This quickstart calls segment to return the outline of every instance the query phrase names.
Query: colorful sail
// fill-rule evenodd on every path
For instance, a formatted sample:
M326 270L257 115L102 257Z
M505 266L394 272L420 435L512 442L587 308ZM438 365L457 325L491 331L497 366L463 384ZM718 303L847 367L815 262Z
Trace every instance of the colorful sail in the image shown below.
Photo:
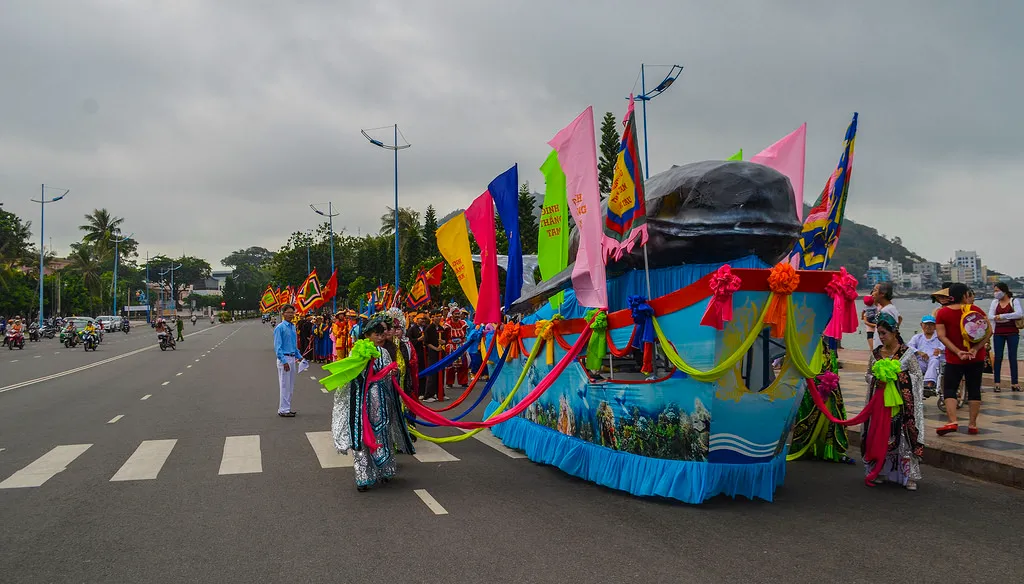
M261 312L266 313L274 310L279 306L278 298L271 286L268 287L261 297L260 306Z
M811 210L804 221L802 233L793 250L793 254L801 269L814 269L825 270L836 249L844 217L851 177L858 117L855 112L846 132L843 149L837 168L831 176L822 193L820 202Z
M643 177L639 154L635 123L634 102L632 94L624 120L624 127L613 175L613 179L609 196L604 227L605 242L604 247L606 258L620 259L624 253L628 253L636 243L643 245L647 243L646 207Z
M546 186L539 225L537 258L542 280L548 280L567 267L569 251L569 230L565 175L559 164L557 151L552 150L540 169L545 178ZM553 308L557 309L562 303L564 292L560 292L549 300Z
M321 287L316 274L315 267L300 287L296 299L296 308L299 313L304 313L315 308L317 303L322 299Z
M439 227L436 231L436 237L438 248L441 254L451 267L466 297L475 310L478 302L478 289L470 245L466 218L464 212L454 216Z

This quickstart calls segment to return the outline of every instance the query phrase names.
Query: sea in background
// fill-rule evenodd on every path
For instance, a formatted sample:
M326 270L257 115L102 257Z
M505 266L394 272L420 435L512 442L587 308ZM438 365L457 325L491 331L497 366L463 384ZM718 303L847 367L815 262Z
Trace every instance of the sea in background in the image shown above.
M921 331L920 325L921 317L927 314L931 314L939 305L928 299L897 297L892 301L903 318L903 323L901 330L903 338L907 340L916 333ZM863 322L856 334L843 334L843 348L849 349L864 350L868 348ZM987 298L974 303L987 313L991 299ZM858 317L865 307L863 300L865 293L861 294L857 301Z

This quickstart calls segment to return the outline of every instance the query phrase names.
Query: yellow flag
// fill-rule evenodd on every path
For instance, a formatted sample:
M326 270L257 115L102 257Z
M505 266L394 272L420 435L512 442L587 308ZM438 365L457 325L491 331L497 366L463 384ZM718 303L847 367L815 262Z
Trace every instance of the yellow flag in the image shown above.
M475 310L477 305L478 297L478 289L471 254L467 224L464 213L459 213L440 226L435 233L439 250L454 272L465 294Z

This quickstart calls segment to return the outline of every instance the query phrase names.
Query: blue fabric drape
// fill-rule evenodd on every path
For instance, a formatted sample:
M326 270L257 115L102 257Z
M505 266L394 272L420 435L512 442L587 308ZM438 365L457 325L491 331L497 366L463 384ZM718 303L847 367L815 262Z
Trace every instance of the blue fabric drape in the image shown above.
M422 378L440 371L448 367L469 350L473 345L478 343L482 334L482 327L477 327L470 331L465 342L453 352L434 364L418 373L418 377Z
M511 349L510 344L501 355L483 390L475 402L465 411L461 414L452 419L455 421L460 421L475 409L490 393L492 386L497 380L501 370ZM407 412L405 417L414 423L428 427L438 427L438 425L419 420L410 412Z
M519 221L518 184L518 170L516 164L490 182L488 188L507 237L508 243L508 262L506 272L504 307L506 313L509 309L512 303L518 299L521 294L523 282L523 263Z

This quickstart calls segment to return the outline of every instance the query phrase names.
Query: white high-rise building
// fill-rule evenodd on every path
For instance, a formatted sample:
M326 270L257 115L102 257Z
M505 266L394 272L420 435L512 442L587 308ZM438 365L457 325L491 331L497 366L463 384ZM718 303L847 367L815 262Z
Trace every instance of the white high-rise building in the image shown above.
M975 251L960 250L956 250L955 257L951 263L955 266L962 269L962 279L957 281L973 284L977 283L981 281L981 262L979 257Z

